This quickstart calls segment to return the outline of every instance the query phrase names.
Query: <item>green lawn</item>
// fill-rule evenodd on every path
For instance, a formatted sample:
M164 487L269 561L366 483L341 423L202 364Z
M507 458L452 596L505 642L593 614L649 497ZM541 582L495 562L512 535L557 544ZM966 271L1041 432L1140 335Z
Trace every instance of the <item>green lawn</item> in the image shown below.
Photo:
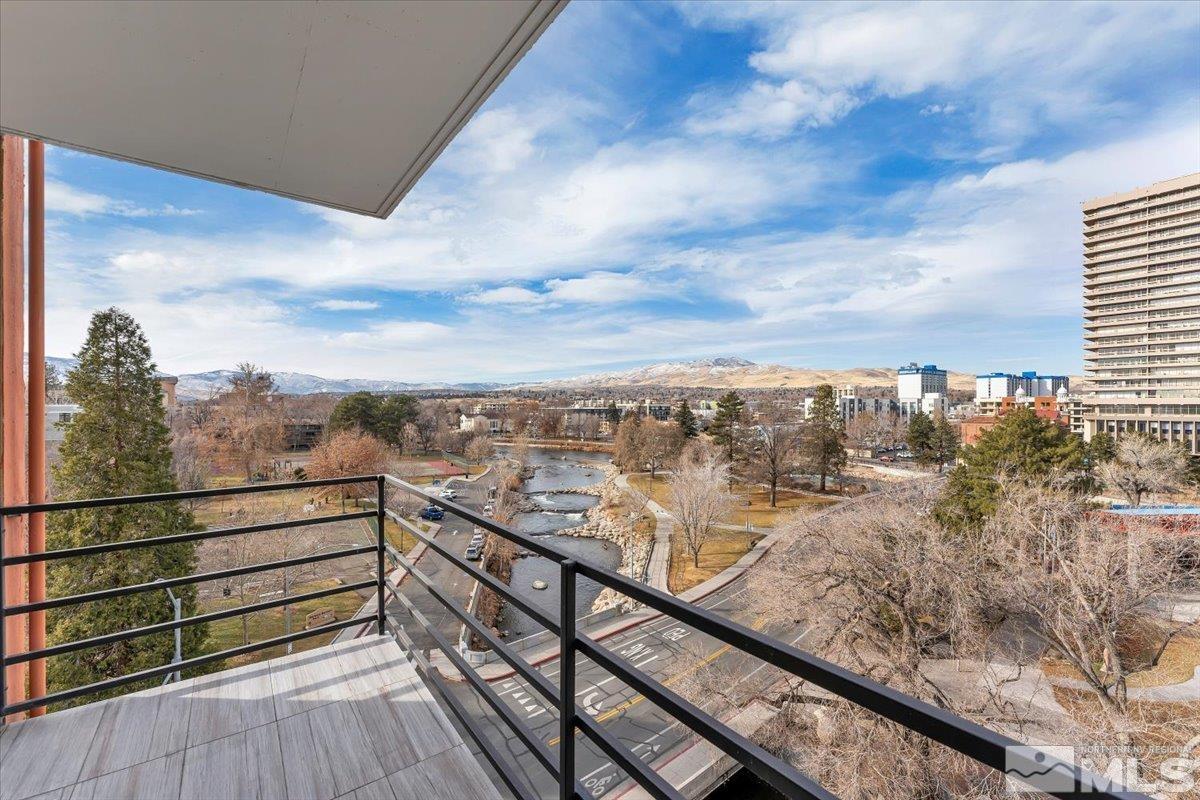
M736 507L725 521L731 524L743 525L748 521L757 528L774 527L782 513L795 510L815 511L835 504L839 500L783 490L777 491L777 505L773 509L769 504L769 497L766 488L744 484L734 483L734 491L738 496ZM629 482L632 487L649 496L665 508L670 509L670 493L667 476L657 476L651 485L649 473L630 475Z
M347 592L296 604L292 609L293 633L304 629L305 615L321 609L332 608L338 621L352 617L365 601L354 591ZM254 643L285 634L284 608L280 607L248 615L249 642ZM240 646L244 643L241 617L233 617L209 624L210 644L213 652ZM227 660L230 667L273 658L285 654L285 646L279 646ZM293 652L317 648L331 642L335 633L302 639L293 643ZM201 613L233 608L241 605L237 598L223 598L201 604ZM333 587L338 583L331 579L295 586L295 593L300 594Z

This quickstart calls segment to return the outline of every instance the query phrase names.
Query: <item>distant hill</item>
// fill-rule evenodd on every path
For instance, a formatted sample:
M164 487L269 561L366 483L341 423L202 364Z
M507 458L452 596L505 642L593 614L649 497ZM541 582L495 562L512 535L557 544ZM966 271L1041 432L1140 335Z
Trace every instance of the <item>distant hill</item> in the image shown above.
M849 384L876 387L895 387L897 372L891 368L857 368L834 370L802 368L773 364L759 364L740 358L712 358L688 361L663 362L621 371L590 374L523 385L519 388L569 389L574 388L630 386L657 386L681 388L797 388L829 383L837 386ZM951 389L974 390L974 375L950 371L948 378Z
M504 388L504 384L482 382L478 383L456 383L436 382L414 383L398 381L351 378L341 379L329 379L309 374L292 372L272 372L278 392L289 394L351 393L357 391L390 392L444 390L459 391L488 391ZM182 400L207 398L228 388L230 377L234 375L234 370L215 370L201 373L179 374L176 389L176 396ZM55 365L63 376L78 364L74 358L47 357L47 362Z
M801 388L827 383L837 386L848 385L895 388L897 372L891 367L866 367L832 370L794 367L775 364L760 364L737 357L662 362L620 371L604 372L516 385L490 382L414 382L353 378L331 379L309 374L292 372L273 372L279 392L290 394L351 393L357 391L390 392L437 391L483 392L510 389L574 389L624 387L645 387L735 389ZM179 375L176 390L179 399L202 399L227 389L233 370L214 370L206 372ZM950 371L948 375L950 388L971 391L975 388L975 375ZM49 357L47 361L54 364L63 375L77 364L74 359ZM1072 389L1088 390L1081 378L1072 377Z

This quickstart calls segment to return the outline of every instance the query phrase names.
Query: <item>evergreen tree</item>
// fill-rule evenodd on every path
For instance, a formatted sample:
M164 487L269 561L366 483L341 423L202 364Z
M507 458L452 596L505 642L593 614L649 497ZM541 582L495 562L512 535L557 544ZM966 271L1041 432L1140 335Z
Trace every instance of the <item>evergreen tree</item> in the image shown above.
M1101 464L1106 463L1116 458L1117 452L1116 442L1113 436L1106 432L1102 431L1096 433L1088 444L1086 450L1086 456L1089 466L1093 468Z
M727 462L730 466L730 486L732 486L734 470L745 458L744 437L742 427L745 410L745 403L735 391L729 391L720 397L716 403L717 409L708 431L712 439L724 453Z
M373 433L379 424L382 413L382 402L380 397L367 391L359 391L342 398L334 407L329 418L328 427L331 432L354 430Z
M616 426L620 423L622 416L621 412L617 406L615 400L610 400L607 406L606 412L606 416L611 428L615 431Z
M678 407L672 417L674 421L680 428L685 438L695 438L699 432L699 424L686 399L683 399Z
M808 420L802 446L809 469L820 476L820 491L826 491L827 476L840 474L846 463L844 423L831 384L818 385Z
M1080 439L1058 424L1039 418L1031 408L1021 407L1008 412L995 427L985 431L975 445L963 447L959 454L959 464L950 472L946 491L938 508L938 518L946 525L960 529L975 529L995 511L998 487L997 479L1001 476L1019 480L1038 480L1057 474L1076 481L1080 488L1085 487L1084 464L1084 448Z
M132 317L117 308L94 313L85 342L77 357L80 365L67 376L67 393L82 409L67 426L60 449L61 462L54 470L58 499L71 500L174 491L177 487L171 468L170 438L165 419L162 393L145 335ZM113 552L75 560L49 562L48 595L65 596L191 574L196 568L195 544L183 543ZM181 533L197 529L189 510L177 502L163 502L61 512L48 515L47 543L52 550ZM147 592L48 611L47 637L51 645L171 620L174 611L164 591ZM85 650L49 661L48 676L52 692L171 663L174 650L172 633L168 632ZM207 636L207 625L183 627L183 658L200 655ZM196 588L187 584L172 590L181 598L184 617L196 614ZM109 692L108 696L157 684L161 679Z
M382 397L365 391L360 391L342 398L331 412L329 426L330 432L352 431L356 430L373 436L393 447L401 447L405 425L416 421L419 414L419 406L415 397L403 394Z
M939 413L935 417L933 423L933 430L931 440L931 455L936 460L939 474L943 470L943 466L955 457L959 444L959 436L953 425L948 421L944 415Z
M917 459L920 464L927 464L932 460L934 444L934 424L930 417L923 412L919 411L912 416L909 422L906 441L909 450Z

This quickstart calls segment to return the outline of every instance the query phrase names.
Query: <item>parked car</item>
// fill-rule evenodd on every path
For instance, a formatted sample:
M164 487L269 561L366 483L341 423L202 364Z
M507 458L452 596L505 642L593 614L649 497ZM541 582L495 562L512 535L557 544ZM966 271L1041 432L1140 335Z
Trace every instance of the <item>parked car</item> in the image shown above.
M445 514L444 510L436 506L431 505L426 507L420 512L419 516L423 519L431 521L436 521L444 519Z
M888 455L880 456L879 460L883 462L890 463L895 462L895 457Z
M465 559L473 561L480 560L482 553L482 544L475 545L473 542L465 551Z
M452 500L458 498L458 493L453 489L447 489L441 490L440 497Z

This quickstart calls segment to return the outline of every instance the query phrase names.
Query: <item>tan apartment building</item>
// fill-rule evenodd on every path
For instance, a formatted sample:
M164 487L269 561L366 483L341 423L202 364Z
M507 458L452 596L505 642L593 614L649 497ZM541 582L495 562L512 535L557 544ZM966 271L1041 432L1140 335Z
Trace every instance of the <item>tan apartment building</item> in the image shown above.
M1200 454L1200 172L1084 203L1084 355L1086 375L1097 387L1084 416L1085 438L1090 439L1097 431L1145 433L1164 440L1185 442L1193 454Z

